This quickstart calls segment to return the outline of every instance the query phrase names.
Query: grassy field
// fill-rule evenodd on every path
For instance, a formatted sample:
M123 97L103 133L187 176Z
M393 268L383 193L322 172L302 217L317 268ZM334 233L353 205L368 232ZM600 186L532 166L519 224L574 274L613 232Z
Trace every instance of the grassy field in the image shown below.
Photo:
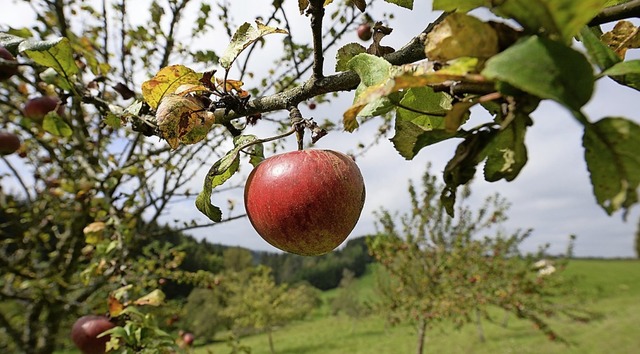
M550 323L557 332L571 342L570 346L548 340L529 323L510 316L507 328L494 324L485 322L483 326L487 342L480 342L474 325L469 325L458 331L444 324L431 329L427 334L424 353L610 353L640 353L640 339L637 334L637 326L640 321L640 261L630 260L572 260L566 272L578 277L578 287L589 295L585 307L604 315L601 319L588 323L576 323L560 318L552 319ZM316 353L320 354L343 353L415 353L417 335L411 326L388 327L380 317L372 316L354 321L346 317L329 315L328 304L336 291L322 293L325 305L306 320L278 329L273 335L276 352L280 354ZM241 339L241 344L251 347L251 354L270 353L266 335L255 335ZM358 280L361 297L370 298L374 296L374 277L370 274ZM195 348L194 353L228 354L231 349L225 342ZM501 318L502 312L496 315Z

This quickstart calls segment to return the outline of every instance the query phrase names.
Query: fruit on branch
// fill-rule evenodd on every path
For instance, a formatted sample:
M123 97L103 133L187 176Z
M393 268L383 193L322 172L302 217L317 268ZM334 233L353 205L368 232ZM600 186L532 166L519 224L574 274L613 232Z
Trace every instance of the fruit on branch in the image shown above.
M64 107L61 102L57 97L49 96L43 96L39 97L33 98L27 101L23 108L23 113L25 117L40 123L48 113L57 109L58 116L64 114Z
M0 155L7 155L11 154L15 152L20 148L21 144L19 137L15 134L8 132L0 132Z
M367 41L371 39L373 34L371 26L369 23L363 23L358 26L357 30L357 34L360 40L365 41Z
M354 228L360 216L365 200L365 184L359 168L349 156L330 150L300 150L273 156L263 161L250 173L245 186L244 198L246 211L250 221L260 236L267 242L277 248L294 254L311 256L324 254L334 249L342 243Z
M17 66L10 65L4 64L0 64L0 81L4 81L17 74L18 70ZM9 61L15 61L15 57L4 47L0 47L0 58Z
M317 106L315 102L311 102L308 104L308 108L311 110L314 110L316 107Z
M106 336L97 338L100 334L116 326L105 316L88 315L79 318L74 324L72 328L71 335L72 340L81 352L85 354L103 354L106 350L106 344L109 340L111 336Z

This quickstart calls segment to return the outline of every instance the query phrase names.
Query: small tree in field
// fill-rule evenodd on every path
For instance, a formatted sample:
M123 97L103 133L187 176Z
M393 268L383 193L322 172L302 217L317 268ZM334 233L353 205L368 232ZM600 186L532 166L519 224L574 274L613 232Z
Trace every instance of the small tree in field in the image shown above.
M559 275L564 265L559 260L552 272L549 264L535 265L544 255L543 250L535 255L522 256L517 248L530 232L517 232L508 236L485 237L486 233L494 232L506 218L508 204L498 196L489 197L480 209L474 212L463 204L457 209L457 219L449 219L437 194L438 186L434 177L427 172L422 180L424 190L420 193L410 184L411 211L400 218L401 227L396 226L394 218L388 211L382 211L380 219L381 230L379 235L368 240L370 251L381 265L382 273L378 275L379 308L391 324L410 322L416 324L418 336L417 354L423 353L425 336L428 328L441 321L451 321L459 327L475 318L482 341L483 333L479 323L480 315L489 316L488 310L491 305L503 308L533 322L551 339L559 338L542 318L563 312L576 319L587 320L589 316L578 308L558 302L558 296L571 291L566 279Z
M301 285L291 287L285 284L277 285L269 268L261 267L251 270L247 270L248 274L236 274L235 278L225 281L231 294L228 300L227 307L222 311L225 315L232 319L234 331L240 331L250 329L267 332L271 354L275 353L275 349L272 336L274 329L297 319L301 319L310 313L312 309L316 306L317 300L315 292L309 286Z

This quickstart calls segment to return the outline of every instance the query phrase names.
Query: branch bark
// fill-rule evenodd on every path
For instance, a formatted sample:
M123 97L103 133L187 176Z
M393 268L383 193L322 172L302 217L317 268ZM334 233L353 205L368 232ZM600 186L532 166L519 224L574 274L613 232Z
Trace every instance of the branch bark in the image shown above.
M614 6L606 8L588 23L589 26L594 26L606 23L620 20L628 18L640 18L640 0L632 0L632 1Z

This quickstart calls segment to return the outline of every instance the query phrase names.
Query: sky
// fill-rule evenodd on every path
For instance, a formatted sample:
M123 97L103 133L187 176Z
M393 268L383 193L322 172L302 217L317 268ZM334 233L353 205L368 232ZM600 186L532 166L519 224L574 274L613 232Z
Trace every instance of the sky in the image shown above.
M577 257L634 257L634 236L640 215L638 206L632 209L627 222L623 221L621 212L609 217L595 202L581 144L582 128L566 110L553 102L544 101L532 115L535 124L528 129L526 140L529 161L514 182L484 182L480 167L472 186L471 207L479 207L485 197L498 192L512 204L505 228L511 230L533 228L532 236L523 244L523 251L534 251L543 244L551 244L551 253L562 253L566 248L569 235L577 235L574 252ZM364 177L367 191L367 198L361 217L349 238L375 233L375 219L374 212L383 208L393 212L405 213L409 207L407 188L409 180L419 182L428 163L432 164L432 170L441 180L441 173L459 141L449 141L425 148L411 161L407 161L398 154L389 140L383 139L364 155L356 159ZM594 121L606 116L622 116L640 123L640 112L637 108L638 92L618 85L609 80L599 80L595 94L583 111ZM381 2L370 13L375 18L382 18L382 12L393 12L395 16L385 23L394 29L392 34L384 39L383 44L397 48L414 36L439 14L432 12L428 1L416 1L414 12ZM209 242L242 246L257 250L278 251L259 237L246 217L212 227L191 231L195 238L206 238ZM358 142L369 142L378 126L374 123L364 125L354 133L333 131L316 144L316 148L330 149L355 153ZM337 98L332 98L330 104L322 104L312 111L301 106L304 115L314 117L318 120L330 117L338 122L353 99L353 93L343 93ZM264 16L270 5L271 1L251 1L252 7L236 6L230 15L235 23L252 22L258 16ZM251 63L256 76L269 70L270 58L277 56L281 38L267 37L267 45ZM23 26L32 21L23 2L12 2L8 6L15 9L0 12L0 25ZM199 218L204 221L191 201L175 205L165 220ZM307 18L292 11L289 16L296 39L310 35ZM242 213L242 189L214 196L213 202L224 205L227 199L234 199L238 205L231 215ZM228 41L227 36L219 33L193 45L205 47L209 46L221 53ZM248 131L262 137L273 135L273 126L266 121ZM333 58L339 45L326 53L325 71L329 74L333 72ZM140 9L129 9L132 14L144 13L148 1L137 1L132 4ZM245 165L231 183L241 183L251 169ZM193 180L193 190L200 190L206 168ZM358 42L355 32L346 36L343 43ZM193 5L186 8L185 17L192 16L197 7ZM291 150L295 149L295 142L290 138L285 145ZM297 1L285 1L287 7L297 7ZM273 117L284 117L288 112L278 112ZM145 21L144 16L137 16L133 21ZM187 36L185 31L178 35Z

